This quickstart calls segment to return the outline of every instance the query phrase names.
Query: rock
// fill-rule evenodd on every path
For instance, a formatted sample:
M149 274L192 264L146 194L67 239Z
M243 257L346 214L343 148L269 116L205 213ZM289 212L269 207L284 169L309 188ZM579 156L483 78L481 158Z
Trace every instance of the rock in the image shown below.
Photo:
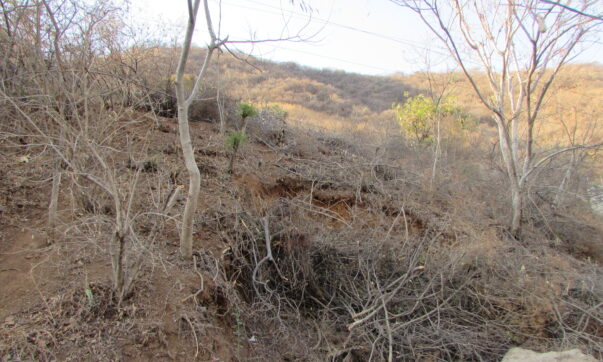
M591 185L588 189L588 195L590 202L592 208L595 213L603 217L603 184L599 185Z
M597 362L597 360L591 356L582 353L579 349L575 349L559 352L552 352L540 353L521 348L511 348L503 358L501 362L564 362L562 361L571 362Z
M17 160L18 163L27 163L29 162L31 157L28 155L25 155L18 157Z

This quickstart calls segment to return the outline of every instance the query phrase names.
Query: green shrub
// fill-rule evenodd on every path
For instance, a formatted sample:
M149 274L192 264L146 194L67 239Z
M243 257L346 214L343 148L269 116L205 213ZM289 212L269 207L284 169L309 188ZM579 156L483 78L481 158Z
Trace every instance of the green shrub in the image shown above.
M420 94L414 97L408 98L404 104L393 104L392 106L399 124L403 133L415 138L419 144L430 143L433 139L433 131L437 122L447 118L452 119L463 129L467 127L467 122L470 117L451 97L445 97L436 102L434 99L423 94Z
M258 110L256 106L255 107L252 103L246 102L242 102L238 104L239 112L239 116L244 120L249 117L253 117L257 115L258 114Z
M247 136L241 131L235 131L228 134L228 135L225 139L225 144L227 148L231 151L228 170L228 173L232 174L234 171L234 162L239 148L242 144L246 142Z
M239 131L235 131L228 134L225 140L225 144L227 148L235 151L236 152L241 145L247 140L247 136L243 133Z

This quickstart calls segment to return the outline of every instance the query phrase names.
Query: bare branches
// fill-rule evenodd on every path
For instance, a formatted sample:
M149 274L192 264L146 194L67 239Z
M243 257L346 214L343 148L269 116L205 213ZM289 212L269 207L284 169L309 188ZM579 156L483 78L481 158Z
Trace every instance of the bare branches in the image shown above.
M430 0L394 1L393 2L411 9L419 15L426 25L448 48L452 57L461 68L479 99L493 114L497 125L501 152L510 186L512 204L511 229L515 236L520 231L523 194L527 177L533 170L551 157L564 152L554 152L539 156L534 148L535 141L534 128L546 97L558 73L571 57L576 47L595 26L594 19L582 16L562 6L559 11L539 8L536 0L510 1L495 4L489 1L477 1L465 2L456 0L450 5L446 1ZM475 73L468 70L471 57L478 59L481 70L487 77L489 88L477 81ZM592 3L585 3L582 10L593 8Z
M603 147L603 142L587 145L577 145L569 147L564 148L556 151L548 155L543 157L530 168L527 172L523 174L522 179L522 183L525 183L526 179L536 170L543 164L548 161L566 152L582 149L597 149Z
M271 243L271 236L269 228L269 219L266 215L262 220L264 235L266 252L266 256L259 261L256 265L253 271L252 276L253 285L257 295L260 296L261 294L257 289L255 283L262 284L267 288L266 282L257 280L256 276L260 268L263 263L268 261L273 263L275 268L280 276L284 278L273 256L272 248Z
M596 20L603 21L603 16L599 15L590 14L575 8L562 3L556 1L546 0L539 0L542 2L556 6L561 7L572 12L591 18Z
M229 41L227 36L222 39L217 37L209 7L208 0L203 0L203 6L207 29L210 39L204 61L199 71L190 94L186 96L183 81L184 73L191 47L192 37L196 24L198 11L201 5L201 0L188 0L188 6L189 18L176 73L176 92L178 107L178 119L180 139L184 159L189 175L189 191L184 213L180 242L182 256L186 259L192 259L193 220L197 205L200 188L200 182L201 178L198 166L195 161L194 152L189 127L189 109L192 102L198 94L201 85L205 80L205 76L211 60L213 53L223 47L232 53L227 44L242 42ZM245 43L253 43L263 41L280 41L297 39L299 34L293 37L272 39L243 41Z

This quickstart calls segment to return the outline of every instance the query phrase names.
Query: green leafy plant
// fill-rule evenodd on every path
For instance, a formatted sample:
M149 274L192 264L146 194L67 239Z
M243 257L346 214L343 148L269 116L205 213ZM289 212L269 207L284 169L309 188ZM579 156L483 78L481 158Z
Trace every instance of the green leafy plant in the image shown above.
M252 103L246 102L242 102L238 104L239 112L239 116L243 119L245 119L249 117L252 117L258 114L258 110L256 106L255 107Z
M228 173L232 174L234 171L234 162L239 149L241 145L247 141L247 136L241 131L236 131L229 133L225 140L225 144L227 148L231 151L229 164Z
M394 104L392 107L402 131L408 135L415 138L419 144L431 143L433 139L433 132L434 126L438 120L451 117L458 121L462 128L468 119L468 115L456 103L452 97L443 98L437 101L423 94L416 95L418 96L408 98L404 104Z
M242 102L238 104L239 111L238 114L241 118L242 122L241 133L245 133L248 118L250 118L256 116L259 112L257 107L251 103L249 102Z
M85 294L87 298L89 307L91 308L95 306L96 305L96 301L95 301L92 289L88 288L86 289L85 290Z

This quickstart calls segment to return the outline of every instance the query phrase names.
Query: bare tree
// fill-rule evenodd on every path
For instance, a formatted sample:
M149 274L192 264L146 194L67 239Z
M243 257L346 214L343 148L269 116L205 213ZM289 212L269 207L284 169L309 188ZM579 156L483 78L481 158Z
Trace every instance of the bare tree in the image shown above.
M597 138L596 131L599 125L597 111L588 107L583 107L580 109L575 105L571 105L571 101L567 99L567 94L562 94L557 97L554 117L558 119L562 132L565 136L569 145L576 146L593 142L592 140ZM574 200L578 194L578 190L580 169L586 165L591 157L591 150L575 148L565 156L570 158L565 163L566 168L560 181L555 194L553 203L557 209L563 208L569 200L570 194ZM573 192L569 191L573 188Z
M129 294L163 225L162 217L170 211L181 188L177 187L162 206L154 205L153 199L162 198L149 187L150 176L140 167L127 167L135 172L124 172L126 160L147 157L151 132L140 138L125 136L128 146L123 149L119 146L124 138L124 130L144 122L134 114L134 107L149 96L132 90L131 84L136 84L136 74L119 72L120 68L131 66L110 55L112 44L118 47L121 25L118 21L121 10L104 1L83 3L55 0L39 0L24 2L0 0L4 13L4 24L0 24L0 37L5 28L10 34L0 42L0 105L0 116L7 121L0 122L0 138L13 147L23 148L51 166L51 170L40 170L46 179L52 173L52 181L47 233L50 242L58 235L55 231L59 223L65 235L93 242L111 255L113 287L118 305ZM59 198L72 195L73 222L58 216ZM156 174L153 178L157 186L166 175ZM150 234L140 225L153 222Z
M183 217L183 221L180 239L180 249L182 257L186 259L192 259L193 233L193 220L199 196L201 175L194 157L194 152L189 129L189 109L200 89L214 52L224 46L230 53L238 57L227 47L227 43L248 43L282 41L301 41L306 40L298 33L292 36L260 40L228 40L228 36L220 38L213 26L207 0L203 0L204 15L210 39L203 64L197 75L194 85L190 94L186 94L183 80L191 46L193 33L196 25L198 12L201 5L201 0L187 0L188 10L188 23L176 74L176 94L178 106L178 119L180 139L184 159L189 176L189 185L188 196ZM302 10L306 5L301 1Z
M207 0L203 0L204 11L208 29L210 36L210 40L203 64L197 76L191 93L187 96L185 92L185 86L183 80L186 65L189 55L193 34L196 24L198 11L202 0L188 0L188 23L181 54L176 73L176 93L178 105L178 120L180 139L184 159L189 176L189 185L188 196L183 216L183 221L180 239L180 249L182 256L186 259L192 259L193 233L193 219L197 206L200 189L201 174L195 160L193 147L191 139L188 118L190 105L197 95L213 54L218 49L224 44L225 40L218 39L213 28Z
M418 75L426 81L427 85L428 97L432 99L435 107L435 138L434 142L432 171L430 181L430 187L433 189L435 185L438 164L441 151L441 143L442 139L441 124L444 117L441 105L451 93L453 73L449 73L445 78L439 79L437 78L431 68L430 58L426 57L425 62L426 67L424 71L418 72Z
M578 44L586 39L587 34L601 23L592 18L556 5L544 5L536 0L509 0L494 2L486 0L455 1L425 0L390 0L416 12L427 26L446 47L463 72L480 100L492 114L497 126L501 153L510 187L512 210L510 230L514 236L520 232L525 187L530 175L547 161L559 154L573 149L599 147L602 143L591 145L574 145L561 149L539 152L535 147L534 127L551 86L557 74L576 52ZM591 11L595 5L595 1L583 1L581 5L581 12ZM487 81L482 83L478 78L479 73L485 74ZM472 70L477 65L479 72Z

